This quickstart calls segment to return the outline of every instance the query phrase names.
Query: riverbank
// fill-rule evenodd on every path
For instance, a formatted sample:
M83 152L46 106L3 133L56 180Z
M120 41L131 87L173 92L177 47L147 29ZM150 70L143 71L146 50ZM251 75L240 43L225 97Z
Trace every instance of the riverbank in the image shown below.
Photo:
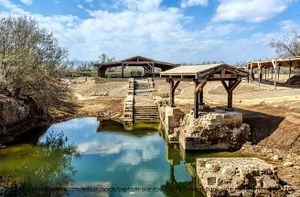
M33 103L26 102L13 99L2 94L0 94L0 105L1 109L0 118L0 130L1 138L0 143L2 147L6 147L4 145L13 143L14 138L36 127L43 127L53 123L60 122L75 118L81 117L94 116L107 119L122 121L123 115L123 105L125 94L127 91L128 79L104 79L96 81L90 77L87 82L82 78L77 78L73 80L67 80L71 93L68 97L60 100L60 102L50 108L47 113L38 112Z

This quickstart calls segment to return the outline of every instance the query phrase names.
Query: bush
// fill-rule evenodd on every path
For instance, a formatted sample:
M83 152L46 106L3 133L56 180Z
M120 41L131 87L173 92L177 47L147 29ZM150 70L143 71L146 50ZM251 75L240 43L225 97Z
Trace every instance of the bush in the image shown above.
M8 96L18 99L32 99L39 108L44 110L53 105L68 92L66 87L60 79L66 67L62 66L68 53L63 48L59 47L57 41L52 34L43 29L39 28L37 22L33 19L25 17L20 17L16 18L12 17L0 18L0 89L4 90Z

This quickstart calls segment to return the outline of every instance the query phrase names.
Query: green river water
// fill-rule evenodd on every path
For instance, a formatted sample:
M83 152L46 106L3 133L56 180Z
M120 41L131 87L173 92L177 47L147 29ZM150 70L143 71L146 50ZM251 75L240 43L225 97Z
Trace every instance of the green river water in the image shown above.
M200 157L241 156L240 152L204 153L183 153L179 148L167 144L158 129L158 125L149 125L145 124L137 125L134 131L124 131L122 124L110 121L99 122L96 117L89 117L70 120L65 122L54 124L46 129L35 130L19 138L18 144L0 150L0 174L2 189L9 185L14 185L9 195L40 196L202 196L196 180L195 169L195 158Z

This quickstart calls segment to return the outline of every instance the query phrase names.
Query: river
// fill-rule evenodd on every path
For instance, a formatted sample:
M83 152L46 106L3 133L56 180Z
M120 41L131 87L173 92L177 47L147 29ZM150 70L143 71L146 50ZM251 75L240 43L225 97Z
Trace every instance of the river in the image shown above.
M10 187L10 194L16 195L25 193L31 196L45 195L50 193L59 196L184 196L202 196L195 174L195 157L241 156L239 152L231 153L226 152L220 153L185 153L176 146L167 145L157 125L150 125L142 124L132 131L125 131L121 123L109 121L99 121L94 117L74 119L54 124L49 127L30 132L20 137L18 143L0 151L0 167L1 189Z

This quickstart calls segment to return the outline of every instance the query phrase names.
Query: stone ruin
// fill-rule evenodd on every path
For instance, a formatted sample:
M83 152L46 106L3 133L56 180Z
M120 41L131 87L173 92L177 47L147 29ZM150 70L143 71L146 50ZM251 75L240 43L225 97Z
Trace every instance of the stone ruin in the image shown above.
M279 178L278 179L276 168L272 165L267 163L263 160L255 158L198 158L196 165L197 177L200 182L202 188L208 197L214 196L286 196L286 194L292 190L289 185L283 185Z
M250 126L242 122L243 120L242 114L237 112L211 112L201 116L197 119L195 119L192 113L185 115L182 122L180 123L180 127L176 128L173 133L169 136L169 140L170 139L178 138L180 144L183 149L188 150L235 150L240 148L246 141L250 135Z

